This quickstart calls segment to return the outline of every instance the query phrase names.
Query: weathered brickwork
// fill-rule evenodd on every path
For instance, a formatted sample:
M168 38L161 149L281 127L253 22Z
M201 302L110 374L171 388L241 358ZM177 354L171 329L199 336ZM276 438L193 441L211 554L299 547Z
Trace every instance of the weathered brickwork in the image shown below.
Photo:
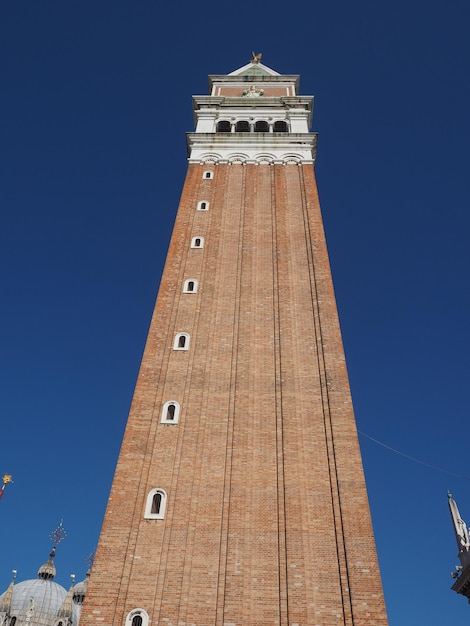
M124 625L128 612L137 607L147 610L152 626L385 626L387 622L333 290L314 174L312 165L227 164L211 165L215 178L206 180L201 176L208 166L190 163L98 547L81 626ZM165 520L143 519L147 494L158 486L168 493ZM162 405L171 399L181 403L178 424L160 424ZM174 335L180 331L190 334L189 351L173 351ZM183 282L190 277L199 280L197 293L183 294ZM191 249L191 238L204 236L204 249ZM195 210L200 199L211 203L207 211Z

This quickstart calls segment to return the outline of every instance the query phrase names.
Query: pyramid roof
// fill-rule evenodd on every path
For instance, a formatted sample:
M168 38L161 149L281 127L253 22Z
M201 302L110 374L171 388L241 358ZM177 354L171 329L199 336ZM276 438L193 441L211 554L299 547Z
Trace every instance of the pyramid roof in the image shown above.
M228 74L228 76L280 76L280 74L267 66L259 62L249 62L249 63L234 71Z

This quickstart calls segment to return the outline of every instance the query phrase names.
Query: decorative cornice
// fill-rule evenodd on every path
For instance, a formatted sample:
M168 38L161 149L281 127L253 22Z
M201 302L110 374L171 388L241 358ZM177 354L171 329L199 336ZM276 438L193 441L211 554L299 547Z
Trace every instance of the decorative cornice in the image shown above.
M294 84L296 87L296 93L297 93L300 80L300 75L278 74L274 75L262 74L241 74L239 75L230 74L226 75L208 75L210 92L214 83L228 84L262 82L276 84L282 83L289 84Z
M201 154L199 159L188 159L189 162L196 163L203 165L241 164L246 165L250 164L257 165L261 165L265 164L270 165L281 165L294 164L298 165L309 164L313 164L313 161L307 159L303 159L298 155L286 155L282 158L278 158L265 155L249 155L241 153L235 153L224 156L209 154Z
M222 96L196 95L192 97L194 110L205 108L234 107L236 108L271 107L279 108L281 106L288 109L301 108L311 111L313 107L314 96L264 96L257 98L247 99L247 97L242 95L238 96Z
M316 154L317 133L312 133L187 133L188 162L212 162L216 163L225 162L230 162L237 157L243 158L245 162L254 163L267 162L284 163L293 161L307 163L314 163Z

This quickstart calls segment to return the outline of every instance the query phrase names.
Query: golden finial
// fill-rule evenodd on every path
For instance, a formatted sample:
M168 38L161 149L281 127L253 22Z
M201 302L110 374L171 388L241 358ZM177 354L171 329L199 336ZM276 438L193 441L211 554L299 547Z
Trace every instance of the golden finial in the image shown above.
M255 53L253 50L252 55L251 63L257 63L261 60L262 56L262 53Z
M12 476L8 474L4 474L2 478L2 484L0 488L0 499L2 498L5 490L6 485L11 482L12 482Z

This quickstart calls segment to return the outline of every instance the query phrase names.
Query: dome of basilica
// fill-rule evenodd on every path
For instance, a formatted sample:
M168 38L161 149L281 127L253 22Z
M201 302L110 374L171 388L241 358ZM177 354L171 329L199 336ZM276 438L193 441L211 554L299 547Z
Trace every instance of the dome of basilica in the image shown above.
M65 588L52 580L38 578L36 579L23 581L14 586L11 603L9 611L10 619L16 617L16 621L15 626L27 623L27 618L30 617L29 625L34 626L59 626L61 621L66 626L67 620L61 618L59 614L67 595ZM71 622L74 626L78 624L78 613L77 608L73 605L72 610ZM5 594L0 597L0 605L5 595Z
M86 592L86 580L78 584L77 594L73 585L67 590L53 580L56 572L53 560L55 553L54 547L48 561L38 569L38 578L15 584L14 578L8 588L0 597L0 624L11 626L78 626L81 609Z

